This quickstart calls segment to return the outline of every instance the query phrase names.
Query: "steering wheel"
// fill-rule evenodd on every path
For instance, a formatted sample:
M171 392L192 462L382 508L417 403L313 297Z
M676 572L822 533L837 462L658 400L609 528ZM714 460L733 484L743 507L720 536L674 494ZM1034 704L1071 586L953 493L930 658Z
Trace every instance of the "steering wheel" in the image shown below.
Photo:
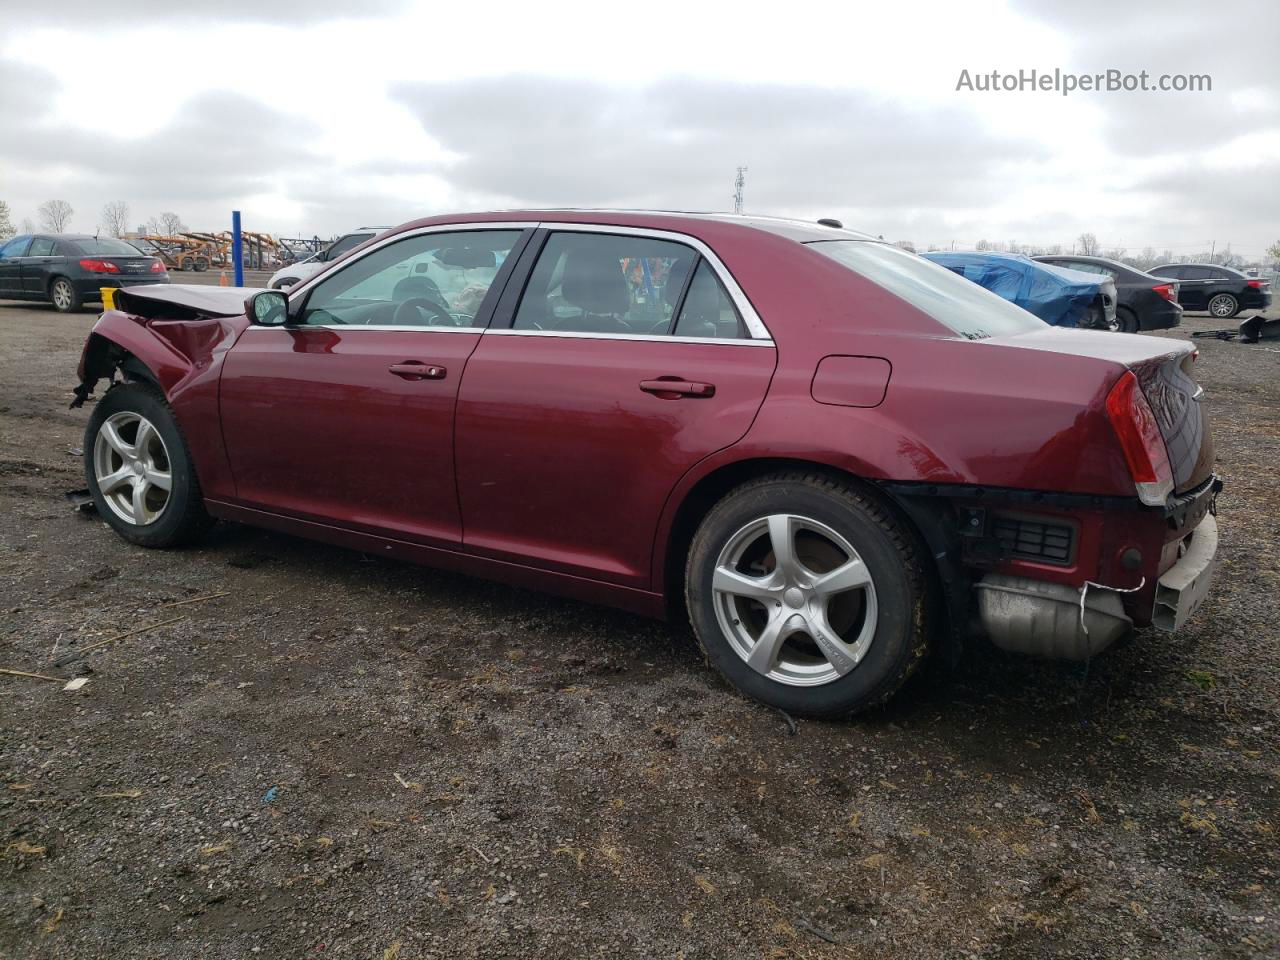
M392 323L396 325L421 325L422 313L426 314L431 325L438 325L449 326L455 325L453 318L445 308L432 300L420 297L408 299L397 306L392 318Z

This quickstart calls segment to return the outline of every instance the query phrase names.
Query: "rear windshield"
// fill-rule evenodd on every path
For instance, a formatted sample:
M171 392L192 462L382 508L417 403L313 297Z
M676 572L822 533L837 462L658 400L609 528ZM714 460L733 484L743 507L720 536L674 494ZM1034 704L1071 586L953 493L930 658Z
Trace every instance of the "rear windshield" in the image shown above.
M1041 329L1046 325L1032 314L946 268L887 243L851 240L812 241L809 246L908 302L957 334L970 339L980 339Z
M143 255L139 249L124 241L112 238L90 238L88 239L78 239L74 241L75 246L83 253L88 255L109 256L130 256L134 257Z

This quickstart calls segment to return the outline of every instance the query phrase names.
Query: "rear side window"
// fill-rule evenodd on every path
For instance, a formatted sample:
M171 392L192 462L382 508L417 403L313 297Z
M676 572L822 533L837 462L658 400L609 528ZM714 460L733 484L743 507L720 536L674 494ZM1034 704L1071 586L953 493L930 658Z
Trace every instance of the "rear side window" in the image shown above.
M331 261L335 259L364 242L372 237L372 233L345 235L333 243L325 252L325 261Z
M33 257L42 257L54 255L55 243L52 239L44 238L37 238L32 242L31 247L27 255Z
M734 305L714 271L705 260L701 260L685 295L674 331L676 337L687 337L729 339L742 339L747 337L743 323Z
M812 241L809 248L828 257L906 301L952 331L968 339L978 339L1043 329L1045 324L1029 312L940 265L886 243L855 240Z
M550 235L530 276L513 323L513 329L618 334L668 334L685 282L698 254L683 244L640 236L561 232Z

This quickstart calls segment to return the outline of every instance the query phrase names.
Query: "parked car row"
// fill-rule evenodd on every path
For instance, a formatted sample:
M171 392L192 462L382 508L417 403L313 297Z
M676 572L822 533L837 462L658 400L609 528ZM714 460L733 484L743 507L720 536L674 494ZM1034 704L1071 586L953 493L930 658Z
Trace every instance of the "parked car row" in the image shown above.
M76 234L37 234L15 236L0 247L0 299L48 301L60 312L79 310L83 303L101 302L101 288L131 286L170 282L167 270L159 258L145 255L126 241Z
M1209 264L1186 263L1164 265L1153 268L1150 273L1158 277L1174 280L1177 284L1179 303L1187 310L1203 310L1220 319L1228 319L1247 309L1267 310L1273 301L1269 280L1250 277L1235 269Z
M836 716L886 701L934 647L978 629L1007 650L1087 660L1136 624L1176 630L1205 598L1218 544L1213 442L1187 341L1056 328L938 264L834 223L690 214L564 210L475 214L418 220L379 234L286 290L149 286L124 290L93 327L80 361L77 403L110 382L88 417L84 471L98 512L126 541L160 549L195 540L219 517L691 623L710 663L745 694L793 713Z
M1050 325L1105 330L1118 330L1116 285L1107 277L1039 264L1024 255L1003 253L928 252L924 257L938 263L1027 310Z

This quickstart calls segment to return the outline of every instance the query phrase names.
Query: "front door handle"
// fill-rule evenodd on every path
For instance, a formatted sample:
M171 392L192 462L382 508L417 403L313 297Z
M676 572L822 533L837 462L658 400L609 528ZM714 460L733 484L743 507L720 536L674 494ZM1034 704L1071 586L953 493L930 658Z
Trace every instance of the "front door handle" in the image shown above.
M688 381L672 377L641 381L639 385L641 390L664 399L677 399L681 397L702 398L709 398L715 395L715 386L709 383Z
M430 364L420 361L405 361L390 365L389 371L393 374L409 380L440 380L445 378L447 373L446 368L435 364Z

